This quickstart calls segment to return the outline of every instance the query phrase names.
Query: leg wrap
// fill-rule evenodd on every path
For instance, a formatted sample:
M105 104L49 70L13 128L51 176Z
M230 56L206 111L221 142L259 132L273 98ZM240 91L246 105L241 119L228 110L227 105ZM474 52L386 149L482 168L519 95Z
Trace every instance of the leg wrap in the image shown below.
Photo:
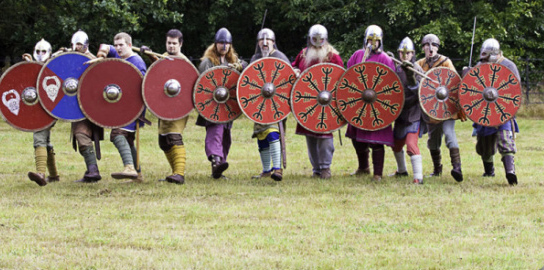
M80 153L84 158L87 167L88 169L90 165L97 165L97 163L96 156L92 147L87 147L83 148L79 147Z
M384 146L379 144L371 144L372 152L373 172L375 176L382 176L383 174L384 159L385 153Z
M277 140L270 143L270 155L272 159L273 168L274 170L278 170L281 169L282 165L281 164L281 145L279 140Z
M271 156L270 147L266 147L268 148L263 148L259 149L259 152L261 160L263 170L261 171L266 172L270 172L271 170Z
M358 142L354 139L352 139L352 143L355 149L358 160L358 169L361 170L365 170L369 168L369 153L368 144L360 142Z
M171 164L172 168L172 173L184 176L185 172L186 160L186 151L184 145L174 145L169 151L165 152L166 155Z
M404 149L403 151L402 149L398 152L394 152L395 160L396 158L397 168L397 173L403 173L407 172Z
M421 155L414 155L410 157L410 159L412 164L413 174L413 178L416 179L422 180L423 179L422 166L422 159Z
M46 170L47 158L47 152L46 147L45 147L40 146L35 148L35 159L36 169L38 173L40 173L45 174Z
M118 135L112 139L112 141L118 150L122 159L122 160L124 166L128 165L132 165L134 164L133 159L131 148L127 140L124 136L120 135Z
M53 147L48 147L47 152L47 168L49 172L49 176L56 177L54 176L58 176L58 173L56 165L55 154Z

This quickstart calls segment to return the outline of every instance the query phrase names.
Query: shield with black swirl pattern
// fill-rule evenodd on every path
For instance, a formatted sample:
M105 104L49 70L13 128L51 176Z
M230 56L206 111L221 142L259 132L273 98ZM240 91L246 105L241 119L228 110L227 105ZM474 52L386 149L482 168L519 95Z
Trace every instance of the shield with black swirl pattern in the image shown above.
M216 123L225 123L230 122L239 117L242 113L236 99L236 84L240 75L239 72L226 66L218 66L209 69L202 73L197 80L193 90L193 100L195 108L202 117L211 122Z
M513 118L521 105L521 85L519 80L511 70L501 64L491 63L487 63L472 68L465 76L461 82L459 96L461 106L468 118L479 125L493 127L502 125Z
M342 116L352 125L357 128L364 130L373 131L382 129L388 126L396 120L400 114L404 105L404 91L403 86L397 74L389 67L380 63L372 62L365 62L353 66L347 70L340 79L337 94L337 105Z
M279 122L286 118L291 111L289 99L293 85L296 79L296 75L290 64L280 59L268 57L262 58L250 64L242 73L238 81L237 94L238 103L242 111L248 118L257 123L264 124L271 124Z
M343 67L330 63L321 63L313 66L305 70L296 81L291 94L291 108L297 122L306 129L316 133L330 133L341 128L347 123L338 110L336 97L337 93L338 81L345 71Z
M458 91L461 78L455 71L445 67L438 67L430 70L425 74L433 80L426 78L422 78L419 87L419 100L423 112L431 118L437 120L446 120L457 114L460 108Z

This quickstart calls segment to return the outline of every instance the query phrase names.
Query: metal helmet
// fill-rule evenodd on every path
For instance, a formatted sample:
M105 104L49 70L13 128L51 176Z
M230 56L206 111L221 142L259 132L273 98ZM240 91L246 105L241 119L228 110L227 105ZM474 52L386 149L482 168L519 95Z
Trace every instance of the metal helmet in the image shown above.
M35 60L42 63L48 60L51 55L52 49L52 48L49 42L48 42L42 38L39 42L37 42L35 46L33 55Z
M414 45L412 41L409 37L405 37L401 42L398 48L398 51L401 52L415 52L415 50Z
M263 39L275 41L275 35L274 33L271 29L267 28L263 28L263 29L259 31L257 36L257 40L261 40Z
M215 37L214 39L215 43L232 43L232 36L228 29L226 28L221 28L216 32Z
M501 53L500 46L499 42L495 39L494 38L490 38L490 39L485 40L482 45L480 53L480 60L486 60L490 62L496 62L499 57Z
M85 52L89 45L89 40L88 36L84 31L80 30L79 30L73 34L71 41L72 46L72 50L76 51L76 44L80 43L81 44L83 45Z
M367 45L369 40L372 40L371 44L372 48L373 51L377 50L381 50L383 47L383 31L379 26L375 25L371 25L366 28L365 33L365 48ZM380 41L379 43L379 47L374 44L376 40Z
M326 42L328 38L328 32L326 28L322 25L318 24L312 26L309 30L308 37L310 41L310 43L314 46L319 47L323 46Z
M432 34L428 34L424 36L421 42L422 47L423 46L427 44L432 45L436 47L439 47L440 45L440 40L436 35Z

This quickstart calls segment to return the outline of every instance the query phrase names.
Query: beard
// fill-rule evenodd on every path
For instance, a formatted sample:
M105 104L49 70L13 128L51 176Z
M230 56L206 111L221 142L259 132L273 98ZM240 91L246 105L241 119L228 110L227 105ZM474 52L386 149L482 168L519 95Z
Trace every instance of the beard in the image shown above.
M270 49L267 47L263 47L261 50L262 57L269 57L270 53Z
M306 66L310 66L310 63L317 61L319 63L324 62L327 56L328 56L328 52L325 48L324 46L317 48L312 46L307 49L305 58L305 62Z

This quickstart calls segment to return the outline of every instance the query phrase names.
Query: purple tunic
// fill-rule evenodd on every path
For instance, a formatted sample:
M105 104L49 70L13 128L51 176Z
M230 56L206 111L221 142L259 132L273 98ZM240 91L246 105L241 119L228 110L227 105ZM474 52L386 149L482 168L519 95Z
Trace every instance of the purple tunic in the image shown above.
M390 146L394 145L393 133L391 125L387 126L387 127L380 130L374 131L367 131L359 129L349 124L346 133L346 137L353 139L359 142L362 142L376 144L382 144ZM389 67L394 71L395 67L394 63L387 54L382 52L378 54L372 54L368 57L367 62L376 62L384 64ZM364 50L360 49L353 54L349 60L347 64L348 69L353 66L361 62L364 54Z

